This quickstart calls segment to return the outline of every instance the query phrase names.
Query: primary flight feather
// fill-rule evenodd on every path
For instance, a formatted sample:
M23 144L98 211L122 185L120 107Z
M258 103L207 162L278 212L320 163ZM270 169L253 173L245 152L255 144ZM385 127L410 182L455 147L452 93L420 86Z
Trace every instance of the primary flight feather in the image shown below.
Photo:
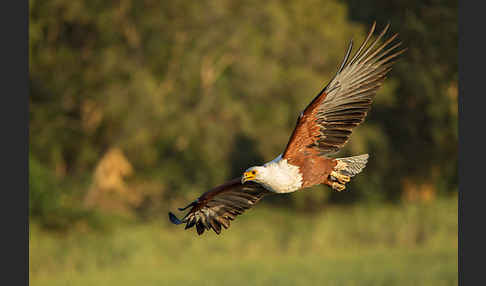
M373 23L368 35L351 59L353 44L351 40L342 63L336 74L326 86L311 102L299 116L295 128L283 153L273 160L263 165L249 168L241 176L208 191L184 208L178 209L182 211L190 207L189 211L181 220L169 212L169 220L175 224L185 224L186 229L194 227L199 235L212 228L219 235L222 228L228 228L231 221L258 202L263 197L270 194L288 193L319 184L325 184L338 191L343 191L347 182L364 168L368 159L368 154L344 158L331 158L327 156L336 152L346 144L354 128L363 122L371 106L372 100L378 89L382 84L396 58L407 49L397 49L402 43L391 44L399 34L393 35L385 41L381 42L389 28L389 23L374 41L370 41L377 23Z

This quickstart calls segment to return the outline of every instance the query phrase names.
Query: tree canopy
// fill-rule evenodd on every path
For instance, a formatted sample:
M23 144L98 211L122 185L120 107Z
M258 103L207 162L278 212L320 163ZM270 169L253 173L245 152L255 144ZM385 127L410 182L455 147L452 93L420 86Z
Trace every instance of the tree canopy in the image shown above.
M37 168L50 169L46 173L60 181L91 182L100 157L118 147L133 167L133 184L150 181L156 183L152 194L163 200L196 194L239 174L246 168L272 159L283 151L299 113L334 75L351 39L357 44L363 39L374 19L382 29L390 20L392 32L398 32L408 51L399 60L386 83L378 93L368 118L353 134L349 143L338 155L369 153L371 157L365 173L353 179L352 192L345 195L317 187L290 200L298 207L347 200L396 200L408 189L431 189L440 193L454 192L457 186L457 3L453 1L372 1L365 4L359 1L190 1L95 1L30 0L29 14L30 154ZM81 193L89 193L86 186Z

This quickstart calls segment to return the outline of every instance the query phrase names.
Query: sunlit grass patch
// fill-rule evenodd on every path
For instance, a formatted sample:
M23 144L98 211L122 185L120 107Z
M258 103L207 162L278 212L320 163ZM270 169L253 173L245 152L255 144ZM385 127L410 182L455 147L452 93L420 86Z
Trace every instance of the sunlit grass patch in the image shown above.
M334 207L313 215L296 213L282 209L256 208L235 220L230 228L218 236L212 232L199 237L195 233L169 224L165 219L147 224L119 224L107 232L93 231L76 231L65 234L48 233L40 230L35 224L31 224L30 243L30 285L196 285L457 285L457 200L451 199L425 204L416 204L340 207Z

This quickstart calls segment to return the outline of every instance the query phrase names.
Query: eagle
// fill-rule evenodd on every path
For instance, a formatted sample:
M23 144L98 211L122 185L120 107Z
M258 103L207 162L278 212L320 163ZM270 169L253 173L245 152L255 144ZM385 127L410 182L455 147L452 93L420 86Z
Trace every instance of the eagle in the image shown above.
M407 50L400 47L402 42L391 43L397 38L398 32L385 40L384 37L390 26L389 22L375 39L370 41L377 25L374 21L366 38L351 58L353 40L350 41L343 60L335 75L298 116L297 122L284 151L273 160L260 166L254 166L246 169L240 177L235 178L204 193L184 208L179 208L180 212L191 208L182 219L178 219L173 213L169 212L169 220L176 225L185 224L185 230L194 227L199 235L211 229L217 234L221 233L222 227L227 229L232 221L267 195L289 193L321 184L326 185L337 191L345 191L345 185L364 168L368 160L368 154L342 158L333 158L329 156L342 148L348 140L354 128L362 123L370 109L373 98L385 79L397 57Z

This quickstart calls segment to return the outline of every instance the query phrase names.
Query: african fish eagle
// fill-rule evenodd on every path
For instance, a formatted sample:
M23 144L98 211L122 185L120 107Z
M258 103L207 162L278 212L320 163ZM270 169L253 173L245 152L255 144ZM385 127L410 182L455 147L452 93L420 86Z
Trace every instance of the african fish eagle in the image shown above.
M187 214L181 219L169 212L169 220L176 225L186 223L186 229L196 226L197 233L201 235L206 230L212 229L219 235L222 227L228 228L231 221L255 204L266 195L288 193L320 184L327 185L337 191L343 191L347 182L364 169L368 159L368 154L344 158L332 158L327 156L336 152L346 144L354 127L362 123L371 107L372 99L383 82L395 59L407 49L398 49L402 42L390 44L399 34L395 34L382 43L379 43L390 27L389 23L374 41L369 41L377 26L374 22L366 38L352 58L350 56L353 45L351 40L341 65L334 77L312 101L299 116L296 125L284 152L271 161L263 165L249 168L240 176L208 191L184 208L179 208L180 212L191 207Z

